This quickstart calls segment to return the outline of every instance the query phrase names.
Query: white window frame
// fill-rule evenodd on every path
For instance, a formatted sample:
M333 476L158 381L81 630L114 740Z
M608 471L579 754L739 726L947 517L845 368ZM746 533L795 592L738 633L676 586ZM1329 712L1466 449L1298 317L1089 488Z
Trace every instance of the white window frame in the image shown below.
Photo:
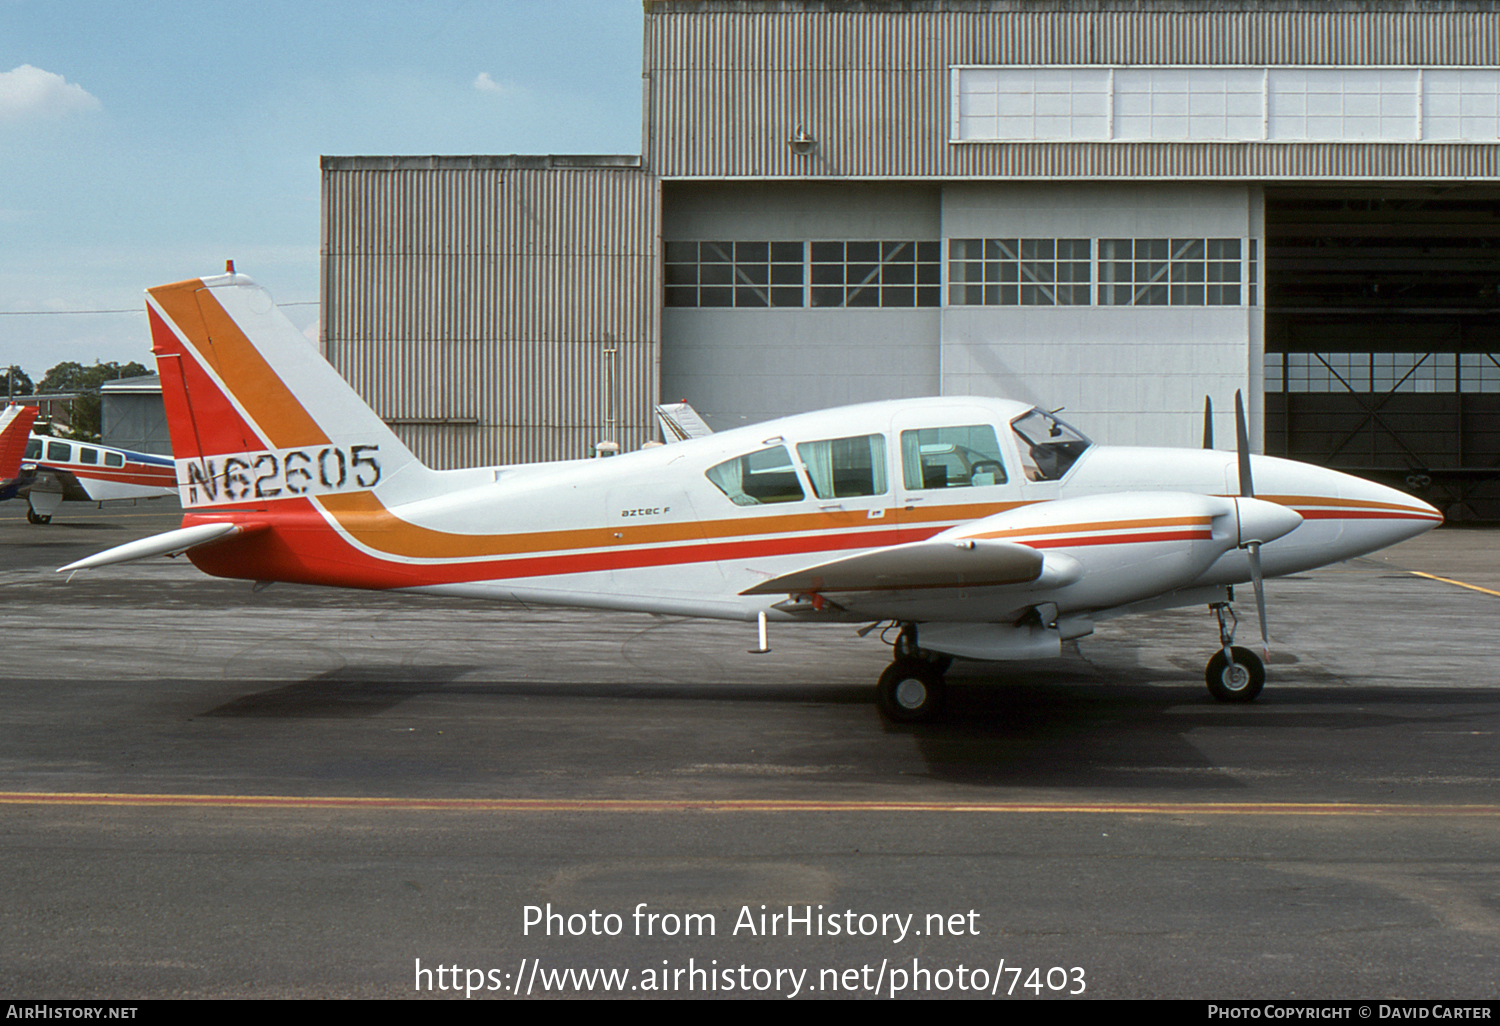
M1314 143L1389 143L1427 145L1495 145L1500 142L1500 66L1327 65L955 65L951 68L950 143L1045 142ZM1259 112L1252 108L1255 75L1260 75ZM1221 132L1209 127L1222 122Z

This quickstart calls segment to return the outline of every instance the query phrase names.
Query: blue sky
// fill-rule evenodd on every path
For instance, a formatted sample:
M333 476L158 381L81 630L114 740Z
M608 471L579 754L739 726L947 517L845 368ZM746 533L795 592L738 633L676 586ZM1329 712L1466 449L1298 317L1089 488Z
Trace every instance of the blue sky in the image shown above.
M144 288L219 271L228 257L266 286L301 328L315 322L318 281L320 154L638 153L641 134L641 5L639 0L454 0L232 4L73 0L0 0L0 366L17 364L37 379L59 361L151 361L143 313L38 315L29 311L141 310Z

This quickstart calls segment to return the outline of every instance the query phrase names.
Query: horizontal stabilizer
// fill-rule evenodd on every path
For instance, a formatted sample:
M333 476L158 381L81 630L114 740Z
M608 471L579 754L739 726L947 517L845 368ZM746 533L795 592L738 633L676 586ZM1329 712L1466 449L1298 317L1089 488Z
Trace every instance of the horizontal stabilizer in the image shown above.
M93 568L162 555L175 555L204 544L257 528L252 526L228 523L212 523L183 528L121 545L67 565L56 571L60 573Z
M889 547L835 560L774 578L740 592L745 595L848 592L961 587L987 587L1029 583L1041 575L1044 560L1043 553L1023 545L1001 541L964 539L957 541L925 541Z

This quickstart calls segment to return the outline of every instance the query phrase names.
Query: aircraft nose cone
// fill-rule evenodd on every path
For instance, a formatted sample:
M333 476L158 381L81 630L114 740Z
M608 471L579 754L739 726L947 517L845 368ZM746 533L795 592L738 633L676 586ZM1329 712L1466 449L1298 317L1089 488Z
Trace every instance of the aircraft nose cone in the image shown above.
M1239 523L1239 544L1266 543L1288 534L1303 522L1303 517L1296 511L1280 504L1252 498L1240 498L1235 500Z
M1388 540L1387 545L1417 536L1443 523L1443 514L1433 506L1407 493L1391 487L1357 479L1347 479L1340 490L1344 497L1361 503L1369 509L1368 517L1380 521ZM1348 484L1353 480L1358 480L1358 485Z

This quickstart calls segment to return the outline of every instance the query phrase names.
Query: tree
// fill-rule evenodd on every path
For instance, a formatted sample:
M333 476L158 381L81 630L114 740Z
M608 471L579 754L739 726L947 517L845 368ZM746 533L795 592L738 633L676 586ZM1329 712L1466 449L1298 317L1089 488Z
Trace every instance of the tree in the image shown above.
M32 380L20 367L11 366L0 369L0 399L16 396L29 395L35 390Z
M124 365L115 362L103 363L96 361L92 368L70 361L59 364L48 370L37 388L38 393L82 393L72 404L70 436L78 440L99 441L101 429L101 405L99 389L106 382L125 377L143 376L151 373L145 366L133 361Z

